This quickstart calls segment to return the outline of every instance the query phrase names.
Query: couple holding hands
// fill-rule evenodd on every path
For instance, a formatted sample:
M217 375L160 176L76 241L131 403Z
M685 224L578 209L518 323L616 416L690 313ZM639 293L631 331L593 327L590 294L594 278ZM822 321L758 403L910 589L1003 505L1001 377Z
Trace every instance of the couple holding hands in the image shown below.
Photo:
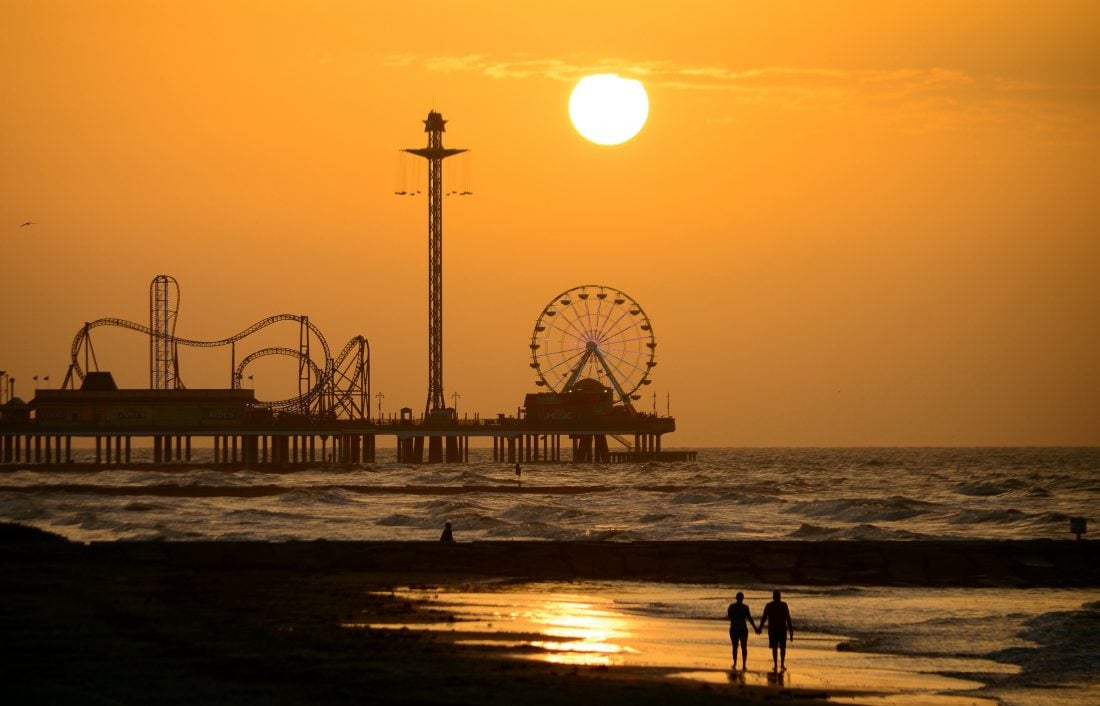
M773 590L773 601L765 606L759 626L755 622L747 605L743 603L744 595L741 591L736 594L736 602L729 605L727 615L730 622L729 632L733 651L733 668L737 668L737 651L740 643L742 661L742 669L746 669L747 655L748 623L751 624L757 634L761 634L765 626L768 626L769 642L773 658L773 670L785 669L785 659L787 636L793 641L793 628L788 605L781 600L781 591Z

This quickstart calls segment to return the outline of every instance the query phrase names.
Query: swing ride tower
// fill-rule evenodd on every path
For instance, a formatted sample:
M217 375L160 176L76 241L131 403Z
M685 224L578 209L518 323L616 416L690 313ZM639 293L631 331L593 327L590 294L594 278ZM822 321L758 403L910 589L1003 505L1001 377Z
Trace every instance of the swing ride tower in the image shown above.
M446 123L441 114L433 110L424 121L428 142L425 148L403 150L408 153L424 158L428 161L428 247L429 251L428 272L428 392L424 418L446 414L446 406L443 384L443 239L442 218L443 186L442 163L444 159L468 151L464 149L444 148L442 139Z

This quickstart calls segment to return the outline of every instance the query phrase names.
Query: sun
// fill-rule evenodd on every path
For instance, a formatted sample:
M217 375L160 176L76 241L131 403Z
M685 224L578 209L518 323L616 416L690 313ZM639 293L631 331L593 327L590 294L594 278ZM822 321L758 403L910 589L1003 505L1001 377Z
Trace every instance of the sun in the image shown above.
M569 112L572 123L578 132L591 142L602 145L617 145L634 137L644 125L648 116L649 103L647 94L640 81L622 78L615 74L599 74L584 77L574 86L569 103Z

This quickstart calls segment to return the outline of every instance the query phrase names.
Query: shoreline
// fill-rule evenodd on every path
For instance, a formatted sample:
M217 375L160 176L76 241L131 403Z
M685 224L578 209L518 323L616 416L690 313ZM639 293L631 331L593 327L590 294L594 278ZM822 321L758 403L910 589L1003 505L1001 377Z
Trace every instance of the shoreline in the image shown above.
M813 579L816 585L981 586L1097 586L1100 544L1086 541L966 542L463 542L112 542L74 543L56 535L20 525L0 524L0 617L11 658L0 664L5 691L20 703L74 702L259 704L278 703L486 703L719 704L764 704L778 699L803 704L821 704L842 693L736 683L702 683L676 677L672 669L580 667L511 659L499 648L459 644L455 633L380 629L348 630L340 626L352 623L413 625L439 620L424 604L392 591L397 587L423 585L459 587L504 579L519 581L604 579L683 583L812 585L794 578Z
M346 623L417 624L439 619L418 602L391 593L396 587L428 581L435 585L462 585L473 577L455 573L396 571L392 567L350 568L331 561L314 566L297 564L307 546L269 546L261 563L232 562L213 544L79 545L45 532L17 525L0 525L0 619L8 657L0 662L0 691L13 703L233 704L404 704L409 703L531 705L599 703L603 706L766 704L779 694L785 701L810 706L826 704L824 691L699 683L674 676L673 670L645 668L585 668L514 659L493 647L459 644L456 635L407 629L345 629Z

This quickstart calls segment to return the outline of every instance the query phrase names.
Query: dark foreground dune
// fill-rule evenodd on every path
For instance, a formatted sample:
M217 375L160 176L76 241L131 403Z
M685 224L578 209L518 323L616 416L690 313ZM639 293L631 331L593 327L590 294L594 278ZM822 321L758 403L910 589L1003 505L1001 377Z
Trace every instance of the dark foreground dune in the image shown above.
M819 702L825 695L784 690L704 685L673 680L657 670L576 668L510 660L489 648L457 647L445 633L343 629L340 623L415 623L421 618L418 605L385 593L387 587L415 584L458 584L492 576L524 579L625 579L743 584L850 584L1023 586L1098 585L1098 553L1095 542L818 543L796 542L571 543L531 542L428 543L338 542L255 543L241 542L150 543L122 542L80 545L23 527L0 525L0 626L4 654L0 662L0 703L186 703L243 704L356 703L622 704Z

